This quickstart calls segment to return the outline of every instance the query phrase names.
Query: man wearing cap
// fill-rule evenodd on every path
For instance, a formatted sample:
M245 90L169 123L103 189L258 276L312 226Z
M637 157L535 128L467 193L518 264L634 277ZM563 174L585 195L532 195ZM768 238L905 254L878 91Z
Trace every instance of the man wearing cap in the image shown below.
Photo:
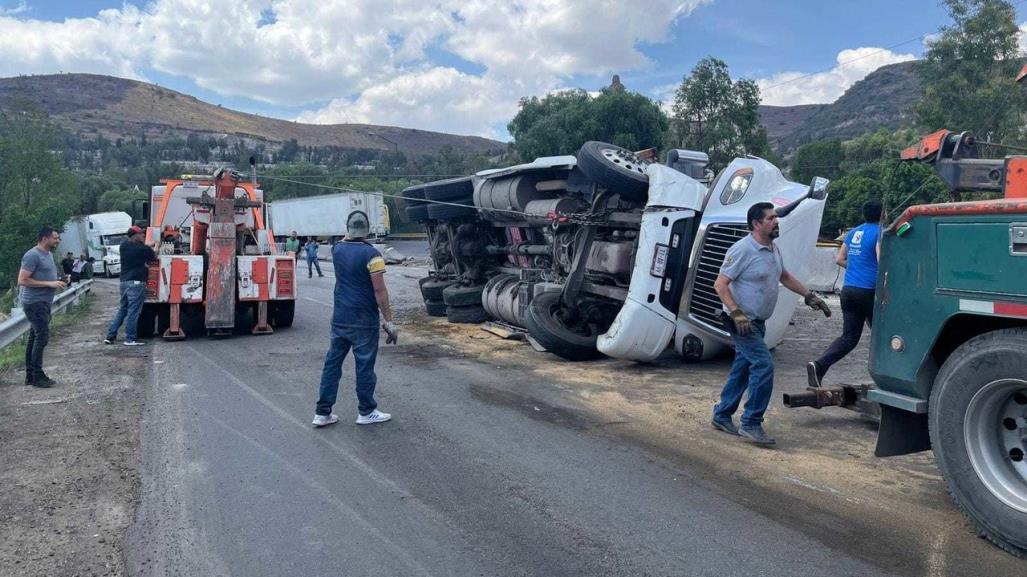
M145 299L145 289L148 278L148 264L158 260L153 248L145 244L145 232L141 227L131 226L127 233L129 238L119 245L121 266L120 301L119 307L108 329L104 344L111 344L115 341L120 327L125 322L125 346L137 346L145 344L137 340L138 321Z
M347 218L347 236L331 248L336 279L329 349L325 359L313 425L320 427L338 422L338 416L331 412L335 403L344 359L352 348L355 362L355 380L358 403L357 425L381 423L391 420L391 415L378 410L374 395L376 384L375 364L379 343L379 325L387 334L386 344L396 344L399 332L392 321L388 292L384 281L385 263L378 251L364 240L369 233L369 221L364 213L356 210Z

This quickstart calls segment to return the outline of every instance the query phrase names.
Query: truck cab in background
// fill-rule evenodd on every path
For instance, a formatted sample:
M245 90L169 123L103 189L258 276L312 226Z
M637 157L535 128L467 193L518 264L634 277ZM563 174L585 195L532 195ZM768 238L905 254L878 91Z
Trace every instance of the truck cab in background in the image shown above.
M77 257L82 254L95 258L93 265L94 274L109 277L120 275L120 243L127 239L127 230L133 224L131 216L124 212L106 212L74 217L65 223L62 233L61 252L71 252Z

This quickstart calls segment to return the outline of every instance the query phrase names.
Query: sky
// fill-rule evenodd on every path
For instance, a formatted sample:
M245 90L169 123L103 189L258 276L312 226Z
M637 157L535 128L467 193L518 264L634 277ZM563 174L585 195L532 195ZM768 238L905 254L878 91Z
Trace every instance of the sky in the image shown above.
M152 82L226 107L267 116L314 123L367 123L509 139L505 124L518 112L518 99L570 88L600 90L617 73L626 87L664 103L672 101L675 88L701 58L713 56L726 61L733 77L757 80L765 104L784 105L832 102L854 83L882 65L923 57L925 42L949 21L941 0L502 0L170 0L108 1L0 0L0 77L67 72L99 73ZM1014 0L1022 30L1027 32L1027 0Z

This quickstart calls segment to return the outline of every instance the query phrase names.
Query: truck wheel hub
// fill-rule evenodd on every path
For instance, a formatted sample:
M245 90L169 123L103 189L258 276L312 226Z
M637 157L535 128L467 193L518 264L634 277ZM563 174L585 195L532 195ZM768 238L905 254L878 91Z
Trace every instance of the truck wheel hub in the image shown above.
M979 390L973 397L968 405L964 422L964 437L970 460L980 480L995 497L1016 510L1027 513L1027 381L1019 379L1003 379L991 382Z

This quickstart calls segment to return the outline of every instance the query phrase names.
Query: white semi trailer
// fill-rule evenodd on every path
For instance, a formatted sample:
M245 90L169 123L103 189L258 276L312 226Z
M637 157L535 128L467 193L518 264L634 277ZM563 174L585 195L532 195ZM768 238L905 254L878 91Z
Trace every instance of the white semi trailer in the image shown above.
M66 222L63 229L60 249L62 253L71 252L77 257L82 254L95 258L94 266L94 274L111 277L119 275L121 267L119 246L127 237L128 228L132 225L132 217L124 212L106 212L74 217Z
M285 237L295 230L300 237L316 237L327 240L333 237L343 237L346 233L346 219L352 212L361 211L367 215L371 227L370 232L373 237L383 237L389 233L389 214L381 196L372 193L354 192L340 193L274 201L268 204L268 210L270 225L276 236Z

